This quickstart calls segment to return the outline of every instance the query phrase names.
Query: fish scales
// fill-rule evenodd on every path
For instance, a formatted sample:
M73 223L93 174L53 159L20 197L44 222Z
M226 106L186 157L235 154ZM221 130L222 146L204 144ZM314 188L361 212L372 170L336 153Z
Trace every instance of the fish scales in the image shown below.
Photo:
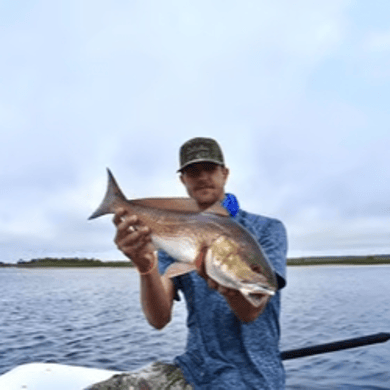
M277 288L276 276L264 252L252 234L229 217L227 212L221 205L217 204L202 212L192 198L154 198L127 200L124 196L110 171L108 170L109 179L106 194L101 204L95 212L91 215L90 219L96 218L102 215L113 213L120 207L125 208L129 215L137 215L140 221L151 229L151 237L155 248L163 250L178 261L169 267L166 273L170 278L196 269L195 261L204 253L205 270L207 275L223 286L239 290L249 302L257 307L261 302L260 294L273 295Z

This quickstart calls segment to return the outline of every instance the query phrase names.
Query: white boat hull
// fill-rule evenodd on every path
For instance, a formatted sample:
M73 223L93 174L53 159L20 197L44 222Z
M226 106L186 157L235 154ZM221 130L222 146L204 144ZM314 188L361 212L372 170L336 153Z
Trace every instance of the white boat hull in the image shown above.
M95 383L106 380L116 374L120 374L122 372L102 369L91 368L49 363L29 363L17 367L6 373L0 376L0 390L82 390Z

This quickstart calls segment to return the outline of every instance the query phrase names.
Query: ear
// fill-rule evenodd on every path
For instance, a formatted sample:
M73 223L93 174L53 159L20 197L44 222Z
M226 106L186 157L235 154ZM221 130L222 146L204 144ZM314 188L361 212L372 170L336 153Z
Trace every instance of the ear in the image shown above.
M228 168L227 167L223 167L223 173L225 181L226 182L228 178L230 172Z
M185 179L183 174L181 173L179 177L182 183L185 185Z

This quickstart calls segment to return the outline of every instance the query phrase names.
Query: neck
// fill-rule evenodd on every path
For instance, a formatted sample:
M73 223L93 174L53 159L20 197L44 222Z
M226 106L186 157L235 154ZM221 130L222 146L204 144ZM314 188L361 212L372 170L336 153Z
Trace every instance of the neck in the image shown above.
M197 204L199 208L203 211L211 207L215 204L219 204L225 197L224 193L223 196L215 202L213 203L201 203L197 201Z

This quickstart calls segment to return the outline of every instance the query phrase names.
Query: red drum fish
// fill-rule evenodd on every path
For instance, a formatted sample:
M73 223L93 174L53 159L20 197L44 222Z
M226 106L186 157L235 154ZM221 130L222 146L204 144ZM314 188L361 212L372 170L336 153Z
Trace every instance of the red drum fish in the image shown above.
M277 282L276 277L266 255L257 241L250 232L232 219L224 207L218 203L204 211L200 210L195 200L191 198L150 198L127 200L123 194L111 172L107 168L108 174L108 184L105 196L99 207L88 219L93 219L106 214L113 213L120 207L125 209L129 215L137 215L140 222L149 227L151 231L152 242L156 250L162 250L176 260L166 271L167 277L172 277L196 270L196 260L202 258L205 264L205 271L208 276L224 287L239 290L248 301L255 306L259 306L261 302L259 294L273 295L277 289Z

